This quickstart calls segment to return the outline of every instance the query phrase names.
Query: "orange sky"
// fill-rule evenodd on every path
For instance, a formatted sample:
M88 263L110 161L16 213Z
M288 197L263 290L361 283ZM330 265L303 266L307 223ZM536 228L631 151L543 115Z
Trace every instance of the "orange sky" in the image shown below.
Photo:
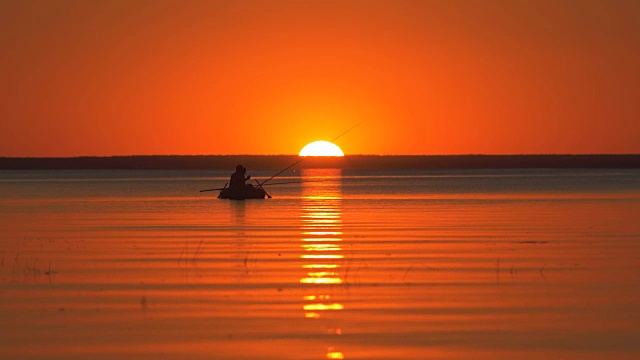
M513 0L417 1L145 1L70 1L0 0L0 156L63 156L151 154L296 154L309 141L331 139L362 120L368 121L336 142L348 154L423 154L640 153L640 1L517 1Z

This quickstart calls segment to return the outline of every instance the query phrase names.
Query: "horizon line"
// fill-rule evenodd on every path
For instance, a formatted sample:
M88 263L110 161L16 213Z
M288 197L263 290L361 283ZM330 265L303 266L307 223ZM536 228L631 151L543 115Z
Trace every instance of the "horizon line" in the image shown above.
M475 153L468 153L464 154L346 154L343 156L307 156L310 158L318 157L319 158L336 158L356 156L383 157L407 157L450 156L452 157L457 156L522 156L640 156L640 153L523 153L501 154ZM262 156L269 157L284 156L293 157L291 156L303 157L297 154L130 154L126 155L83 155L61 156L0 156L0 159L66 159L89 158L108 158L131 157L204 157L208 156L223 157L254 156Z

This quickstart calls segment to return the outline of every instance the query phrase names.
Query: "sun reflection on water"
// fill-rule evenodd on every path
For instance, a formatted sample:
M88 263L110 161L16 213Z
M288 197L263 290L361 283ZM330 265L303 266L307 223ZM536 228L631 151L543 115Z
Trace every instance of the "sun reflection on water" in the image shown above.
M344 305L331 296L332 285L342 284L343 280L340 273L342 260L344 256L341 243L343 234L342 230L341 185L341 169L316 169L303 171L303 178L318 176L327 177L328 181L303 183L302 207L300 216L301 224L301 246L303 253L299 256L303 261L302 268L306 274L299 281L303 284L308 284L312 293L303 297L303 305L304 317L310 319L317 319L323 316L328 310L334 312L344 310ZM326 352L326 359L344 359L344 354L331 345ZM342 335L342 329L333 326L327 333L337 335Z

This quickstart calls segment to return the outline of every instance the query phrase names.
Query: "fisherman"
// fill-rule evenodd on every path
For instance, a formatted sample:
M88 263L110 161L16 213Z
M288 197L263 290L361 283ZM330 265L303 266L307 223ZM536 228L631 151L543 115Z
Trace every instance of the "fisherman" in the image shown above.
M248 187L254 187L250 184L246 184L246 181L250 179L250 175L245 177L246 172L246 168L242 165L237 165L236 170L231 176L229 184L229 189L237 190L244 189Z

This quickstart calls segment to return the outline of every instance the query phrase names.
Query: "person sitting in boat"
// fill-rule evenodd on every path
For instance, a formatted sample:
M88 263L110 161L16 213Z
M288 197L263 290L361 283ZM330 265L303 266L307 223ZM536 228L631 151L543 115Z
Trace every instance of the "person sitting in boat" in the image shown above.
M236 190L244 189L248 187L254 187L250 184L246 184L246 181L250 179L250 175L245 177L246 172L246 168L241 165L237 165L236 170L231 176L229 184L229 188Z

